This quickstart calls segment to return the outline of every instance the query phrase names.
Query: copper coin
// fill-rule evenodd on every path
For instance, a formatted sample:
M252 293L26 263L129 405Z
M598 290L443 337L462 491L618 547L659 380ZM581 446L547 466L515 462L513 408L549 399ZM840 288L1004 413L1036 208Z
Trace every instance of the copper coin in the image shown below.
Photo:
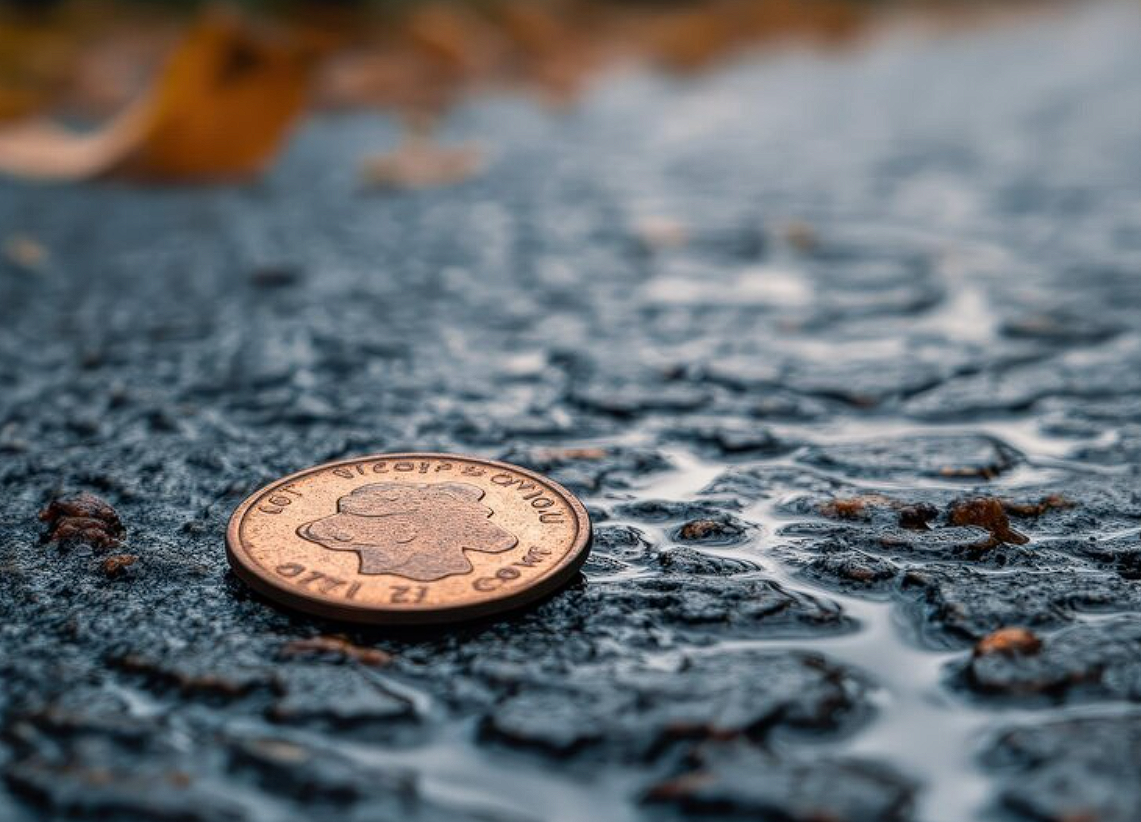
M319 465L280 479L249 496L234 512L227 530L227 555L233 569L249 586L279 603L324 617L365 623L418 624L458 621L511 609L550 593L573 577L587 557L591 539L591 525L584 505L560 485L531 471L501 462L449 454L402 453L375 455Z

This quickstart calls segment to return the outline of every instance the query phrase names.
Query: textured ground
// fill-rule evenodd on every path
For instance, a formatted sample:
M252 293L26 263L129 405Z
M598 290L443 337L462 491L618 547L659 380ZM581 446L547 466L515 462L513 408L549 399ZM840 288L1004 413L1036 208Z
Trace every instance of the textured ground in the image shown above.
M1097 6L1056 18L931 41L899 35L845 56L771 56L681 84L634 75L606 82L575 111L551 114L518 99L480 100L450 118L450 137L495 136L489 173L457 188L402 195L361 192L355 159L396 139L390 121L362 116L308 124L268 181L239 189L0 186L0 227L37 238L52 255L41 271L0 267L0 818L164 820L628 820L707 816L715 819L1124 822L1141 818L1141 110L1141 17L1136 8ZM443 448L501 457L547 471L585 496L596 522L595 550L581 580L535 609L494 624L406 636L349 630L352 642L392 654L390 665L290 644L339 627L285 614L255 598L228 572L221 543L228 514L249 491L288 471L339 456ZM42 543L37 511L57 494L85 489L111 502L127 529L120 548ZM137 555L131 566L104 568L109 555ZM665 229L662 217L685 224L685 243Z

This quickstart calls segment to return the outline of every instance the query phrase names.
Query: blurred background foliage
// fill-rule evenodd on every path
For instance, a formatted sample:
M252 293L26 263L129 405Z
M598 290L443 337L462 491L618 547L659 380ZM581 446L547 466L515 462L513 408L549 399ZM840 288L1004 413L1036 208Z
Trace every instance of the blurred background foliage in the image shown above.
M917 0L889 4L864 0L459 0L249 0L240 3L144 2L137 0L0 0L0 171L37 177L76 178L130 172L137 176L187 178L240 176L258 171L271 158L289 124L305 109L375 108L398 112L412 135L431 133L431 123L459 97L477 90L510 87L534 92L550 105L566 105L603 67L645 63L673 72L696 71L724 57L767 42L794 40L829 45L848 43L876 20L921 11L949 15L994 4ZM44 114L83 126L103 125L82 142L55 127L26 121Z

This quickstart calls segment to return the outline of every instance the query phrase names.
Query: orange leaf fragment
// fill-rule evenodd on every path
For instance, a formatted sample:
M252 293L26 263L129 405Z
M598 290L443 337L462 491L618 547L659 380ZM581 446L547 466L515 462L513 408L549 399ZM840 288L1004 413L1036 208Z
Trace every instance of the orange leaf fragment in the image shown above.
M210 12L192 29L170 59L151 91L94 133L77 134L40 119L0 130L0 172L41 179L74 180L108 176L123 176L147 179L213 179L245 176L260 170L275 152L287 129L304 104L310 61L302 49L281 35L257 28L234 15Z

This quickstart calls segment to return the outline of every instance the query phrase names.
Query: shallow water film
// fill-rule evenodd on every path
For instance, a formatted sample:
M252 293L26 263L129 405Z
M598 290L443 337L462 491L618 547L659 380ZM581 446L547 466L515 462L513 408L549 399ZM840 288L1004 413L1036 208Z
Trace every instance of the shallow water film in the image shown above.
M350 160L399 139L391 117L361 113L307 118L265 180L205 189L0 182L0 227L9 238L0 283L0 819L249 820L633 820L686 819L1128 822L1141 818L1141 64L1139 6L1094 3L947 34L893 28L834 54L781 48L680 80L637 70L608 77L569 109L554 111L514 94L471 99L447 113L439 140L487 142L487 168L458 184L407 192L364 190ZM252 490L294 470L335 458L395 451L451 451L507 460L545 473L583 497L594 520L594 550L579 579L538 605L497 621L411 632L349 628L280 610L252 593L228 571L222 540L230 511Z

